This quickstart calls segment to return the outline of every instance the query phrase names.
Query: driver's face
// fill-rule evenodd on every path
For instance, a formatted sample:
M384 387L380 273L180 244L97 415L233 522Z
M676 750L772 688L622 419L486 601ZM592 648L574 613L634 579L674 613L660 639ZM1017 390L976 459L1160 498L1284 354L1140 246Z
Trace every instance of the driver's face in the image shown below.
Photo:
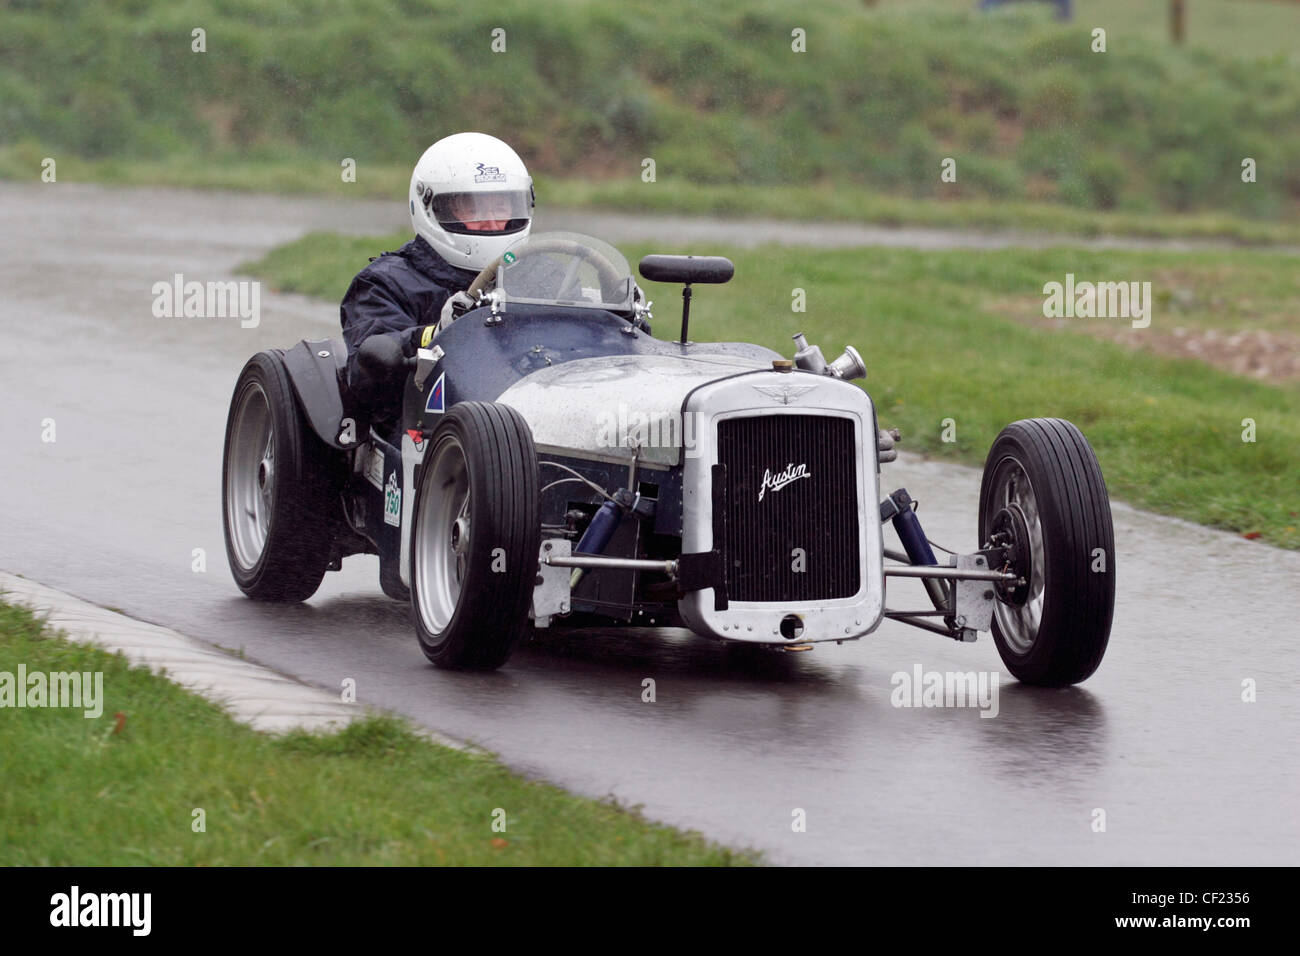
M477 201L464 197L457 197L452 203L452 211L456 216L470 231L499 231L505 228L509 221L511 206L510 199L502 196L493 197L479 197Z

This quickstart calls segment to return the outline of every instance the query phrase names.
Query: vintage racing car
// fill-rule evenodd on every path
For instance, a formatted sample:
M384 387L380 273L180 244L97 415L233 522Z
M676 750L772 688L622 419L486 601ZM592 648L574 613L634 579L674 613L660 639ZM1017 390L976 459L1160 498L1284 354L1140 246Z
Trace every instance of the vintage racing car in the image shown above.
M754 344L690 342L687 338L692 285L729 281L733 264L719 257L647 256L639 265L645 280L682 284L682 331L676 342L649 334L649 305L622 255L601 240L570 233L541 233L524 240L482 273L469 289L474 306L453 322L426 328L414 358L383 337L367 339L358 358L393 369L404 390L400 421L371 421L347 392L343 340L307 341L250 358L236 384L228 418L223 467L223 521L229 560L237 585L254 600L303 601L352 553L377 553L384 592L411 603L418 644L431 662L445 667L497 668L532 628L625 625L684 626L704 637L791 649L861 638L888 617L965 642L990 629L1007 668L1024 683L1063 685L1084 681L1097 667L1107 646L1114 601L1113 531L1107 492L1092 448L1074 425L1051 417L1014 422L994 440L983 470L976 549L938 560L905 489L881 493L881 466L895 459L897 433L882 430L869 394L851 381L867 373L853 347L831 362L798 334L793 358ZM920 578L931 608L887 609L886 582L890 577ZM885 523L895 528L902 550L885 546Z

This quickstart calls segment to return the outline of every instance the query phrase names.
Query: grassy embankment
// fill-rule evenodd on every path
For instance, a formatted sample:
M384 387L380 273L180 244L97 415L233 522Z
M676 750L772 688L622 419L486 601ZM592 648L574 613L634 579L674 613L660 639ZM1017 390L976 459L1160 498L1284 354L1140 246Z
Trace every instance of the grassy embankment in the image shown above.
M88 720L80 709L0 709L0 865L432 865L741 864L757 859L642 819L635 811L577 797L551 786L521 779L487 756L469 754L429 743L396 718L371 716L336 734L268 736L236 722L216 706L122 657L60 638L24 609L0 603L0 670L15 674L21 662L28 672L103 672L103 717ZM496 808L506 811L506 832L491 829ZM206 832L193 832L194 809L204 810Z
M1300 34L1300 6L1242 0L1198 0L1184 50L1162 40L1162 3L1078 2L1075 22L1057 25L1044 4L1019 4L982 16L965 0L921 0L867 7L857 0L838 0L793 11L782 2L704 5L672 0L633 7L607 0L545 5L509 0L486 7L379 0L356 12L323 0L267 7L226 0L172 4L138 0L114 5L55 3L0 12L0 176L35 181L44 156L58 160L59 180L401 196L412 161L431 139L457 129L478 128L507 137L529 158L547 203L703 213L1162 236L1209 235L1263 242L1300 242L1300 75L1286 39ZM1258 183L1241 183L1240 163L1248 155L1258 162ZM1089 50L1094 25L1108 28L1107 53ZM957 160L957 182L939 182L943 157ZM341 182L342 158L357 160L358 182ZM191 52L191 29L206 29L206 53ZM807 53L790 50L794 26L806 31ZM641 182L642 159L656 161L657 182ZM506 30L506 51L491 52L491 31Z

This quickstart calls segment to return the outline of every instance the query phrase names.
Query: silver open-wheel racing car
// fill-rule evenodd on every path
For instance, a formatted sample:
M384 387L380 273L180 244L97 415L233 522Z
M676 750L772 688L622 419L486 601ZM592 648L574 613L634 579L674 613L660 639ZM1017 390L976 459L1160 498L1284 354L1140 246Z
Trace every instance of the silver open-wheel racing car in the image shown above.
M705 637L790 648L867 636L887 617L966 642L989 629L1008 669L1024 683L1061 685L1084 681L1097 667L1107 646L1114 600L1113 532L1107 492L1094 452L1076 426L1052 417L1014 422L995 439L985 463L979 503L977 549L938 561L906 490L880 493L880 466L895 459L897 432L881 431L872 400L853 380L866 375L861 357L852 347L831 362L798 334L792 360L759 345L687 341L692 284L728 282L733 264L718 257L648 256L639 265L645 280L684 284L680 340L659 339L649 333L649 305L618 251L591 237L549 232L522 241L470 286L474 307L452 322L426 328L414 357L383 336L366 340L357 356L370 369L388 370L402 395L400 421L372 421L347 392L342 339L311 341L254 355L237 380L228 420L223 471L223 509L227 552L236 583L252 599L305 601L348 554L377 553L384 592L411 603L418 644L435 665L498 668L532 628L625 625L684 626ZM903 611L884 607L888 577L921 578L932 608ZM903 550L885 548L883 523L894 526Z

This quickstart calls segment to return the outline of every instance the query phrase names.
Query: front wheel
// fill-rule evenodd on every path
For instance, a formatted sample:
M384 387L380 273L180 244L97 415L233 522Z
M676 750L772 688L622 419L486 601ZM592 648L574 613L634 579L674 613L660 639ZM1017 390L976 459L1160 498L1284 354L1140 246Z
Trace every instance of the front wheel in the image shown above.
M983 547L1004 547L1010 569L1020 573L1023 583L997 586L992 626L994 639L1005 665L1020 682L1056 686L1079 683L1095 672L1107 648L1113 615L1115 583L1113 527L1106 486L1093 450L1077 427L1061 419L1020 420L1006 427L993 443L984 467L980 496L979 537Z
M433 434L419 480L411 532L410 592L419 645L427 658L439 667L490 670L502 666L530 627L528 612L537 572L540 537L538 464L530 428L515 409L498 403L466 402L457 404L444 417Z

